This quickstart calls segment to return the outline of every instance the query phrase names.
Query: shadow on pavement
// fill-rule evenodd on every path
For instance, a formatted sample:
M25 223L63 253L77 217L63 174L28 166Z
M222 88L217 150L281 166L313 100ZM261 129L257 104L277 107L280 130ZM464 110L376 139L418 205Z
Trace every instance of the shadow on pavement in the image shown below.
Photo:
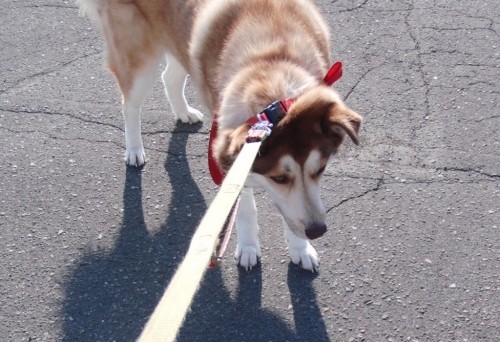
M123 196L124 214L120 235L112 251L96 252L87 252L74 267L65 285L66 296L62 308L64 341L135 341L160 299L175 270L187 251L193 233L206 210L205 201L191 175L185 155L186 144L189 134L180 133L180 127L186 127L178 123L170 142L165 166L172 186L171 201L166 221L154 236L147 232L142 205L142 169L127 167ZM249 272L238 269L239 286L235 299L231 299L229 291L224 287L220 268L208 270L178 339L182 341L328 341L328 337L320 311L317 306L312 282L315 275L298 270L294 264L288 269L288 283L292 300L295 323L295 331L278 315L261 307L262 287L262 272L260 266ZM192 216L188 217L184 210L177 210L187 205L191 207ZM227 262L223 267L236 267Z
M261 308L262 282L262 274L260 265L248 272L240 268L238 275L239 286L235 298L231 298L230 294L224 286L220 268L208 271L205 276L190 312L178 337L178 341L272 341L283 341L292 339L294 334L283 320L277 315L268 310ZM236 267L230 263L226 263L221 267Z
M142 199L142 169L127 166L123 195L124 214L119 236L113 250L100 252L88 251L74 267L65 284L65 298L62 307L64 341L134 341L140 334L145 324L158 302L174 272L187 250L193 233L206 209L205 201L191 175L186 158L186 144L189 134L180 132L187 130L186 125L178 124L170 141L165 166L172 186L171 201L166 221L156 235L148 233L144 218ZM180 209L187 205L191 207L192 216L187 216L185 211ZM188 129L195 131L201 128L201 124Z
M178 342L206 341L330 341L325 325L316 301L315 293L312 282L317 275L299 269L291 262L288 271L288 285L293 306L295 329L271 310L262 308L262 271L260 265L248 272L238 267L238 289L233 299L223 283L220 268L207 271L190 312L178 337ZM221 267L236 267L227 263Z
M322 315L317 303L316 292L313 286L313 281L319 274L297 268L299 267L291 262L289 263L287 281L290 292L291 300L293 308L293 313L296 331L295 341L330 341Z

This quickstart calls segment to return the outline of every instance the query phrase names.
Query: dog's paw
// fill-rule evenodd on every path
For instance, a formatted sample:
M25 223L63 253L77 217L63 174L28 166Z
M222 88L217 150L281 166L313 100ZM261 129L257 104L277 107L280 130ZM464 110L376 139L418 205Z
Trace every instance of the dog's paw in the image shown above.
M290 248L291 258L293 263L298 264L302 268L309 271L314 272L318 271L319 264L319 260L318 255L316 251L312 245L308 241L304 248Z
M189 123L193 124L202 121L203 117L203 114L198 110L194 108L188 106L187 111L180 113L176 113L180 121L184 123Z
M139 167L145 164L146 160L145 151L144 153L144 149L141 145L141 147L131 149L127 149L125 153L125 160L126 164L132 166Z
M257 266L258 260L261 256L260 245L249 245L241 246L238 243L235 254L235 258L240 266L248 271L252 269L252 267Z

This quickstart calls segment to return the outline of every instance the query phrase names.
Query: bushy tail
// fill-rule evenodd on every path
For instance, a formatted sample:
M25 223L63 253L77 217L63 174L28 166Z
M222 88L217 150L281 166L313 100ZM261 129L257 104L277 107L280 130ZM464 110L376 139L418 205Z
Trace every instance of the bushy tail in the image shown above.
M99 12L101 12L107 8L110 2L113 2L113 0L76 0L76 2L79 7L79 14L83 16L86 15L90 18L90 20L100 28L101 24L99 23L101 22Z

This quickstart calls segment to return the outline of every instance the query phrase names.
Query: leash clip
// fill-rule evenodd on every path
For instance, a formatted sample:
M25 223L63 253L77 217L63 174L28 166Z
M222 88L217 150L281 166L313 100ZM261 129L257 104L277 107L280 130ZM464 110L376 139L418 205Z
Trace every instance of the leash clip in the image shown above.
M267 117L265 113L259 113L257 115L258 121L250 129L246 138L246 143L260 142L264 141L271 133L273 125Z
M283 105L281 101L274 101L261 112L248 121L252 125L249 131L246 140L247 143L256 142L261 142L267 138L271 133L273 126L279 122L285 115L288 109Z

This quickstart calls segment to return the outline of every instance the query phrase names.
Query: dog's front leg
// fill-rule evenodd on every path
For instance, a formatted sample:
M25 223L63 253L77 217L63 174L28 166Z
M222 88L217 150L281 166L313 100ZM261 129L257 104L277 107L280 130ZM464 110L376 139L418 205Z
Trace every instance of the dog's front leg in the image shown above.
M319 259L316 251L307 239L300 238L294 234L284 221L285 229L285 237L288 244L289 249L291 256L292 262L301 266L303 269L313 271L311 272L316 272L319 266Z
M258 237L259 226L257 220L257 211L252 188L245 187L241 194L240 204L236 220L237 232L237 246L235 254L235 257L240 265L247 270L249 270L256 265L261 255L260 245Z

